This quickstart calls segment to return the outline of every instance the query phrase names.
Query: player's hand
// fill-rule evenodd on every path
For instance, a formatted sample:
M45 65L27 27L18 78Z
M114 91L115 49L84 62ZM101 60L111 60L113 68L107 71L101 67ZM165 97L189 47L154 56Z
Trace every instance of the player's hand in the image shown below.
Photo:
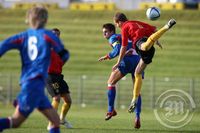
M132 49L127 50L125 54L127 56L129 56L133 54L134 50L135 49L130 48Z
M118 68L119 64L120 63L116 63L112 68L112 71L114 71Z
M157 46L158 45L162 50L163 48L160 42L158 40L155 42Z
M107 58L107 56L103 56L99 58L98 61L101 61L99 62L106 60Z

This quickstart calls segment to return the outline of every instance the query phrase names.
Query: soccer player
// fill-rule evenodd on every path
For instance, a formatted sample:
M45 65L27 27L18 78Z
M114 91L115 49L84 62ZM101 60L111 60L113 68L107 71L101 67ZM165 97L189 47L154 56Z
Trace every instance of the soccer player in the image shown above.
M134 72L137 65L140 59L140 58L134 49L132 49L132 44L130 41L128 44L127 52L123 59L120 63L117 69L111 72L111 74L107 82L108 84L108 89L107 93L108 99L108 111L106 115L105 120L108 120L117 115L117 113L115 109L114 110L114 106L116 91L116 83L122 78L129 73L132 75L132 80L134 84ZM120 34L116 34L115 27L114 25L110 23L105 23L107 24L104 24L102 29L104 38L108 39L110 46L114 49L106 55L99 58L99 61L108 60L112 59L119 55L120 50L121 46L121 36ZM141 97L139 94L138 103L135 112L136 113L135 122L135 128L140 128L140 122L141 102Z
M129 113L133 112L138 102L138 97L140 93L142 84L142 72L144 71L148 64L152 62L153 55L154 57L155 48L153 47L154 43L158 43L158 40L162 35L176 24L176 21L173 19L169 20L169 22L163 27L157 31L156 32L156 27L150 25L146 23L138 21L129 21L125 15L126 14L120 13L116 13L113 19L117 27L121 28L122 40L122 46L120 50L120 55L119 55L117 63L113 66L113 71L117 69L120 64L121 61L125 55L127 47L128 47L128 40L132 40L132 47L136 49L137 53L141 56L139 63L136 68L135 73L135 79L134 90L133 88L134 94L131 103L128 109Z
M63 62L59 55L53 50L51 52L51 61L50 65L48 69L47 85L47 89L49 93L52 97L52 105L57 111L60 102L60 98L64 99L63 100L63 104L61 109L60 118L60 124L64 125L67 128L72 128L72 125L65 119L66 115L70 108L72 100L71 99L71 98L68 85L64 80L64 75L60 74L62 73ZM55 28L51 30L56 36L60 37L60 30L56 28ZM47 128L48 130L51 126L51 123L50 122Z
M6 129L13 128L18 128L28 117L32 113L35 108L37 109L53 123L48 133L60 133L59 125L60 123L59 117L56 111L52 107L50 102L45 94L44 90L45 86L45 81L47 77L47 72L50 61L50 54L52 47L55 51L62 59L63 63L67 61L69 57L69 53L64 47L61 41L51 30L47 30L44 28L47 22L48 18L48 11L43 7L36 6L38 7L34 7L27 12L26 22L29 24L30 28L25 31L10 37L4 41L0 42L0 56L4 55L8 50L15 49L19 50L21 58L22 64L22 71L20 81L21 90L17 98L17 105L14 112L12 116L5 118L0 118L0 132Z

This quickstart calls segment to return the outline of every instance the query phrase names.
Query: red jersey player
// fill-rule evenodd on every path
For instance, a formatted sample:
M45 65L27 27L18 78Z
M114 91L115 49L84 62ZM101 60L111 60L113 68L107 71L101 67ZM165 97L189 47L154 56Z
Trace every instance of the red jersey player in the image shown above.
M53 50L51 52L51 61L50 65L48 69L47 87L47 89L49 93L52 97L53 98L52 105L57 111L60 102L60 98L62 98L64 102L63 103L61 110L60 117L60 124L64 125L67 128L72 128L72 125L65 119L66 115L70 108L72 100L71 99L68 85L64 80L64 75L60 74L62 73L63 62L59 55ZM52 32L59 37L60 35L60 30L56 28L55 28L51 30L53 31ZM51 123L50 122L47 128L48 129L50 129L51 125Z
M135 73L135 77L134 90L133 88L134 94L131 103L128 109L129 113L134 112L140 92L142 83L142 72L144 71L148 64L152 62L152 59L154 55L155 49L152 45L156 42L158 44L159 44L158 39L167 31L174 25L177 23L174 19L169 20L169 22L159 30L157 32L155 27L140 21L129 21L125 15L126 14L120 13L116 13L113 19L117 27L121 28L122 42L122 46L120 50L120 55L119 55L117 63L113 66L113 70L117 69L126 52L128 44L128 40L131 40L133 48L135 48L137 52L141 57L141 58L136 68Z

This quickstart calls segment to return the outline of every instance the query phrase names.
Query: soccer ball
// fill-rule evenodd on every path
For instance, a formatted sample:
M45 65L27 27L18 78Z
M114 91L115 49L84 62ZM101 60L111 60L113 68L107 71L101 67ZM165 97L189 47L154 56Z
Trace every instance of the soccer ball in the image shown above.
M146 14L147 18L151 20L157 20L160 16L161 13L159 8L155 7L151 7L147 9Z

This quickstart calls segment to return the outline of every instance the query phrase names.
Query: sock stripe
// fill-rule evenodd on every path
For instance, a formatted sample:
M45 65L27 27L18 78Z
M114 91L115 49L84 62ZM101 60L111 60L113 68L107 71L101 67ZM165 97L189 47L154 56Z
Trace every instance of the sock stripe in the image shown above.
M111 90L115 89L115 86L108 86L108 90Z
M12 117L8 117L8 122L10 126L11 129L13 126Z

